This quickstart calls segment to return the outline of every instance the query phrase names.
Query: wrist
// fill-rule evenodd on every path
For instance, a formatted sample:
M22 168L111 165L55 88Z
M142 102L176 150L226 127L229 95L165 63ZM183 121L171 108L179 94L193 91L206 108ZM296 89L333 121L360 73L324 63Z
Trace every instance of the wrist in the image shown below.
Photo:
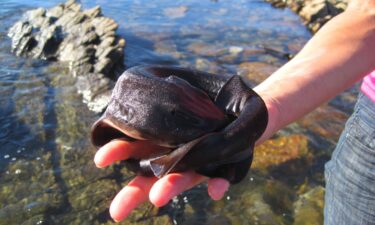
M256 145L260 144L267 140L268 139L281 128L280 123L281 119L280 121L281 110L279 102L274 98L268 95L267 93L260 90L257 90L257 87L255 87L254 90L263 100L266 106L268 114L268 121L267 126L265 130L261 136L256 142Z

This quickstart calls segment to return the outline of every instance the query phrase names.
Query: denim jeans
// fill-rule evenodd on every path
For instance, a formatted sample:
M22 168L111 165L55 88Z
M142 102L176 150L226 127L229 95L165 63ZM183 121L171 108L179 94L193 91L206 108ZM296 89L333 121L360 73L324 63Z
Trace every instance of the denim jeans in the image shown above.
M360 94L354 112L347 122L345 127L330 161L325 166L326 192L325 197L324 220L324 225L338 225L375 224L375 103L370 100L367 96Z

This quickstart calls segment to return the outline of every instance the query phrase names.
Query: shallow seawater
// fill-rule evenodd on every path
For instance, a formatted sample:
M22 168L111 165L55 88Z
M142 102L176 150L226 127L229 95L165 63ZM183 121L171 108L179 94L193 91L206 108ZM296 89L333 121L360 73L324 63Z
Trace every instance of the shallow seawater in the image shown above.
M8 29L26 10L38 7L50 8L61 2L55 0L51 1L31 0L27 1L1 0L0 5L0 224L113 224L107 211L111 200L133 175L119 164L106 169L96 169L92 160L96 151L89 142L89 130L92 123L99 115L90 112L82 102L74 86L74 79L68 73L66 65L53 62L17 57L10 53L10 40L7 36ZM284 55L297 53L311 36L298 17L289 10L276 9L261 1L215 1L203 0L170 1L125 0L117 1L81 1L84 10L100 4L104 15L115 19L119 25L118 33L126 39L125 62L127 67L142 64L156 64L188 66L211 72L238 74L246 78L250 85L256 85L288 60ZM157 209L146 203L136 211L122 224L321 224L324 189L324 163L328 160L355 100L356 88L344 93L299 121L282 130L269 141L257 148L252 170L243 182L232 187L223 200L215 202L209 199L203 184L177 197L165 207Z

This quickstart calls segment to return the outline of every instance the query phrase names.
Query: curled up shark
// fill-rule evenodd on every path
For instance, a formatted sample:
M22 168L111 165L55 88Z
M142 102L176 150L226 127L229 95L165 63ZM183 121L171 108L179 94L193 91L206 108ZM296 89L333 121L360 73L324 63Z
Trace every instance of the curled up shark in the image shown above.
M246 85L240 76L231 75L212 74L192 69L166 66L136 66L125 71L119 78L114 88L110 102L105 112L92 126L91 137L92 142L95 146L100 147L115 139L123 139L129 141L146 140L155 145L164 147L165 151L155 152L143 158L127 160L130 168L141 175L161 177L171 172L194 170L198 173L210 177L219 177L227 179L231 183L237 183L245 177L250 167L253 157L254 142L262 135L267 125L268 119L267 109L264 102L259 95Z

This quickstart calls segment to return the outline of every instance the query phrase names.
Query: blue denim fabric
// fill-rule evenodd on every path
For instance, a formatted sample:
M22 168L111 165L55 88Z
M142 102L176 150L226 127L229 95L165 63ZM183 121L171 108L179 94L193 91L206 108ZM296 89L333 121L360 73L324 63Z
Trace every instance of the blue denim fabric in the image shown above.
M324 225L340 225L375 224L375 103L370 100L367 96L360 94L354 111L347 123L330 161L325 166L326 191L325 198L324 221Z

